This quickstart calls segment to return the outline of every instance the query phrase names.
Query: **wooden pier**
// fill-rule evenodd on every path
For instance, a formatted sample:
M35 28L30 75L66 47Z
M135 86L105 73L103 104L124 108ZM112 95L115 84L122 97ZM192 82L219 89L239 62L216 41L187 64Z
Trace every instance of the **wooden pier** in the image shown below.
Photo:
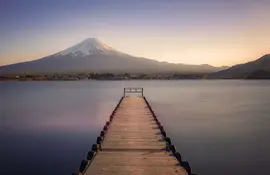
M181 156L172 144L163 127L158 120L154 112L144 96L143 98L143 88L124 88L124 94L110 117L110 121L107 121L97 140L97 144L93 144L91 151L88 152L86 159L81 162L80 173L76 173L74 174L91 175L155 175L159 174L166 175L176 174L183 175L191 175L191 170L189 164L182 160ZM131 93L139 93L141 96L127 96Z

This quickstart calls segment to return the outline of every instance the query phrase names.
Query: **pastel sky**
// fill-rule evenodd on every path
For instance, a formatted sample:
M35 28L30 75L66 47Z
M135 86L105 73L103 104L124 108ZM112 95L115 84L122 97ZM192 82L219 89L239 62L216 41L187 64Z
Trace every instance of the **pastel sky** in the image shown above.
M167 62L194 64L209 64L217 66L226 65L232 65L256 59L265 54L270 52L270 0L106 0L1 0L0 5L0 65L9 64L36 59L55 53L73 45L89 37L97 38L106 44L120 51L136 56L141 56Z

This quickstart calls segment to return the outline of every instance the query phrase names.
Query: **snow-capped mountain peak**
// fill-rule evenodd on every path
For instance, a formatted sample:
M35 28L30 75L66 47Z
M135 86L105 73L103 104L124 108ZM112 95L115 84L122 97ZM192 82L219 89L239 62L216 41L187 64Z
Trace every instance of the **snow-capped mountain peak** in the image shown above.
M71 47L56 54L57 55L62 55L81 56L86 56L96 54L119 54L120 52L108 46L97 39L95 38L88 38L77 44Z

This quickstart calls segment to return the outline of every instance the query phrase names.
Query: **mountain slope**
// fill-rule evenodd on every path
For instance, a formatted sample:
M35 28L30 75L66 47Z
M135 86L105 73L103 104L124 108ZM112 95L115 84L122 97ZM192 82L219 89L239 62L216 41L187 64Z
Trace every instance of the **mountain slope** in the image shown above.
M224 67L219 68L208 65L195 65L175 64L163 62L159 62L151 59L136 57L120 52L104 44L97 39L93 38L89 38L74 46L50 56L45 57L37 60L26 62L9 65L0 67L0 75L17 74L40 74L38 73L47 74L55 73L92 72L112 72L147 73L179 72L184 73L204 73L215 72L224 69Z
M270 79L270 71L262 70L259 70L255 71L250 74L245 78L247 79Z
M236 65L229 68L209 75L208 78L222 78L226 79L237 78L246 78L253 73L260 70L265 71L270 71L270 54L267 54L258 59L254 61L243 64Z

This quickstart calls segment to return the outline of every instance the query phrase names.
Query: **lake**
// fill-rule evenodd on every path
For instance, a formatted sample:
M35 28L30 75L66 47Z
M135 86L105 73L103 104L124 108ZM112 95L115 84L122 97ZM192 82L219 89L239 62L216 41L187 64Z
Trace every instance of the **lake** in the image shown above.
M146 96L178 151L182 154L183 159L189 162L193 171L201 175L239 175L270 174L269 164L270 160L270 81L220 80L192 80L168 81L98 81L20 82L0 82L0 113L1 117L0 128L0 163L0 174L26 175L50 175L54 174L67 175L78 170L81 161L90 149L115 106L122 95L124 87L143 87Z

